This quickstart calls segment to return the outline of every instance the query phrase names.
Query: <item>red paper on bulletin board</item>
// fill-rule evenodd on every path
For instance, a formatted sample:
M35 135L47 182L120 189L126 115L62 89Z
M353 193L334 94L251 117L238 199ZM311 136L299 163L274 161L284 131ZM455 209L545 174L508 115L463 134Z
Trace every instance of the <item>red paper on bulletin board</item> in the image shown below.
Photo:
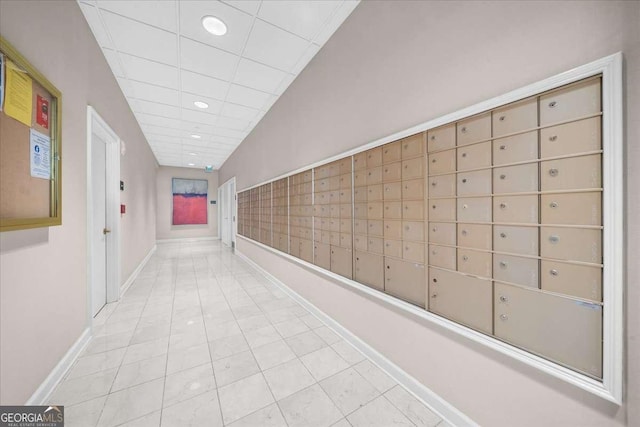
M49 127L49 101L37 94L37 105L36 118L37 124L41 126L46 129L50 128Z

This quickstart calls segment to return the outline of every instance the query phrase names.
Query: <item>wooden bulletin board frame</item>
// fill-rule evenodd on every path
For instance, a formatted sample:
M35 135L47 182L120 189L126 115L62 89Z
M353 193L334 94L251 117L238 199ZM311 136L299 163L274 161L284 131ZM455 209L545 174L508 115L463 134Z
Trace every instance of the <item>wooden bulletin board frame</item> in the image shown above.
M61 135L61 92L4 38L0 35L0 51L5 57L5 64L9 60L25 72L33 81L33 85L43 88L50 96L48 123L50 130L50 148L51 174L48 193L49 215L45 216L39 214L32 216L0 217L0 232L32 228L56 226L62 224ZM5 100L6 98L6 71L5 73ZM0 191L0 205L2 202L3 195ZM0 140L4 131L0 127ZM23 150L26 157L29 150ZM16 157L15 161L25 161ZM14 160L10 158L5 160L10 162ZM41 204L47 203L37 200ZM4 108L0 114L4 114ZM23 142L28 145L29 141ZM5 144L10 142L4 140ZM10 118L6 120L14 120Z

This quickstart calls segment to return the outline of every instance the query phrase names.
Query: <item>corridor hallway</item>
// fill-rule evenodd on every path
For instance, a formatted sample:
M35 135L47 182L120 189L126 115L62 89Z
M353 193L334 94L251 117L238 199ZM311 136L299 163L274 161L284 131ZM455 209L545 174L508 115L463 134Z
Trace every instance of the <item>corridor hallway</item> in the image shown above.
M94 320L94 337L48 400L50 404L65 405L66 427L113 426L162 426L166 427L261 426L449 426L364 356L296 302L280 288L218 241L198 241L188 243L158 243L156 251L135 281L119 302L106 305Z

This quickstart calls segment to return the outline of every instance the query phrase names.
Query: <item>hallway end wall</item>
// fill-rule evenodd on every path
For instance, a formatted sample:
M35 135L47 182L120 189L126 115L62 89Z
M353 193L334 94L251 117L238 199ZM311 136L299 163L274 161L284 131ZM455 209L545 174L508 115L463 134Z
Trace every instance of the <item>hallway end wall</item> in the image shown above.
M161 166L158 170L157 177L157 205L156 238L159 240L170 239L193 238L209 238L218 237L218 203L217 199L218 185L218 170L208 173L200 169ZM172 178L178 178L201 179L208 181L207 211L207 224L199 225L172 225ZM213 200L217 202L213 205L209 202Z
M87 328L87 235L86 230L87 158L87 106L91 105L126 144L127 152L121 159L121 179L126 183L125 191L120 194L122 203L127 204L127 214L121 217L121 284L131 274L155 244L155 186L157 163L77 3L63 1L0 1L0 33L62 92L62 226L0 233L0 405L22 405L29 399Z

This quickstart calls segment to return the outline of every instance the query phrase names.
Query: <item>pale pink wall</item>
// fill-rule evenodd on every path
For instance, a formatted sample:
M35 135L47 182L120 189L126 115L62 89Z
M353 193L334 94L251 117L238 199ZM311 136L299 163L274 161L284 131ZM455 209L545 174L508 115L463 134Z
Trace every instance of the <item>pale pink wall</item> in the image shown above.
M161 166L158 170L157 177L157 208L156 237L160 240L167 239L190 238L203 238L218 237L218 204L211 205L209 201L213 200L217 201L218 179L218 170L207 173L200 169ZM208 220L208 224L198 225L182 225L176 226L172 225L172 178L180 178L203 179L208 180Z
M640 73L640 2L446 1L363 1L222 167L219 175L222 182L236 175L239 190L246 187L426 121L622 50L625 56L626 205L628 218L637 218L640 214ZM640 251L640 223L627 220L626 341L626 392L624 406L618 407L581 390L428 323L420 322L300 268L239 238L237 247L242 251L483 426L581 426L640 425L640 267L635 259Z
M58 227L0 233L0 405L24 404L87 327L86 224L86 125L87 105L92 105L127 145L127 155L121 158L121 175L128 185L121 198L127 204L128 212L122 219L122 277L127 278L155 243L155 177L157 164L76 2L72 1L0 1L0 33L12 44L62 92L62 131L63 225Z

